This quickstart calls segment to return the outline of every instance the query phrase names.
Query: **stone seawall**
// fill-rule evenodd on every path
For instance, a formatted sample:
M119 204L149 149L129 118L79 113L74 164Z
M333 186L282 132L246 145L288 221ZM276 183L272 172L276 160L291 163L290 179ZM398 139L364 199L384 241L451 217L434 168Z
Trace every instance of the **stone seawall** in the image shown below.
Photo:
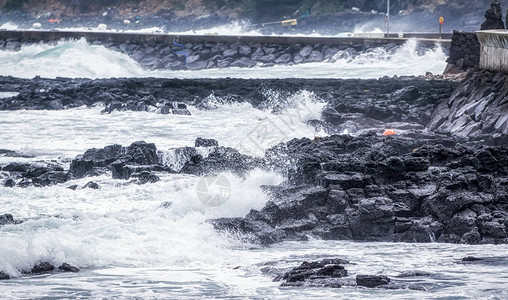
M403 44L409 39L401 38L365 37L361 38L299 37L277 36L198 36L194 35L180 36L161 34L139 34L96 32L78 32L0 31L0 50L17 51L25 44L44 42L52 42L64 39L86 38L89 43L96 45L102 45L110 49L129 55L143 67L148 69L193 70L232 67L243 67L286 65L315 62L328 62L333 63L340 59L353 58L361 52L377 47L383 47L393 52L399 45ZM445 48L449 40L428 39L417 39L422 47L433 47L438 42L442 43Z
M472 32L468 32L454 31L452 38L449 57L447 60L448 63L455 66L459 69L465 71L479 67L480 55L480 44L477 37L476 33Z

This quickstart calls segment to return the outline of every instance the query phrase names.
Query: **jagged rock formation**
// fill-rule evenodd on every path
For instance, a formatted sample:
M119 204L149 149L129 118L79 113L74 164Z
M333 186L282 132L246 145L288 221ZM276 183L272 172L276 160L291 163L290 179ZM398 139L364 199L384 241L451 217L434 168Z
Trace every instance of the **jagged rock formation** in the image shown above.
M455 91L450 99L441 102L432 115L428 128L437 132L466 137L473 137L485 134L497 136L498 135L508 135L508 74L488 71L471 72L468 76Z
M387 138L369 135L355 137L345 136L335 136L315 141L304 139L290 141L277 149L290 153L295 160L295 169L289 171L289 186L266 187L272 199L261 211L253 210L244 218L223 218L211 221L217 229L244 233L259 243L268 244L285 240L300 240L311 236L327 239L342 239L384 241L475 243L508 243L508 148L484 146L482 142L469 145L446 138L426 137L419 134L414 136Z
M485 21L481 26L481 30L503 29L505 28L505 26L502 19L502 12L501 5L498 0L494 0L490 5L490 8L486 11L485 16L486 20Z
M351 133L366 128L382 128L385 123L403 122L426 126L436 105L449 98L458 83L448 80L428 80L434 78L415 77L385 78L364 80L352 79L265 79L200 79L192 80L141 78L91 80L87 79L47 79L35 78L31 80L0 76L0 83L5 91L20 92L17 96L0 99L0 110L29 109L43 109L54 110L101 104L105 106L104 112L119 110L150 111L165 113L165 107L171 113L188 114L187 105L193 105L201 109L212 109L214 104L209 103L247 102L260 109L268 109L277 112L283 110L288 104L287 99L299 92L305 91L315 94L316 98L329 103L323 112L323 122L317 122L315 126L324 126L332 133L341 133L346 129ZM397 128L397 123L389 125ZM274 98L274 93L281 96Z

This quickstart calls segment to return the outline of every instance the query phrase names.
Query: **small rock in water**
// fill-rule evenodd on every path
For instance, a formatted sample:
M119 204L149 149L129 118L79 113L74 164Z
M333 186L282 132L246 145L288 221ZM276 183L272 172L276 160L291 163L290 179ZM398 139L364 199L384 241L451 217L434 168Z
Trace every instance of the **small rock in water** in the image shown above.
M64 272L78 272L80 271L79 268L73 266L68 264L69 263L63 263L58 269Z
M96 183L92 181L89 182L82 187L82 189L88 188L93 189L99 189L99 185Z
M174 202L168 201L164 202L160 205L161 208L165 208L166 209L172 207L173 203Z
M0 280L5 280L10 279L10 276L9 275L4 273L5 272L0 271Z
M2 214L4 215L0 215L0 226L2 225L11 224L15 223L13 216L10 214Z
M402 278L409 277L417 277L430 276L431 274L427 272L421 271L406 271L408 272L403 272L396 277Z
M356 281L358 286L362 286L370 288L372 288L376 287L390 283L390 279L386 276L382 275L357 275L356 277Z
M486 260L483 258L479 258L471 256L466 256L468 257L465 257L461 260L464 262L480 261Z
M36 274L40 274L50 272L54 270L55 268L53 265L48 262L43 262L34 266L30 271L29 271L25 273Z
M217 141L213 139L208 139L200 138L198 137L195 141L195 147L218 147L219 145Z
M137 178L137 182L135 182L139 184L154 183L160 181L160 180L159 176L147 171L142 171L144 172L136 173L132 174L131 177Z
M315 286L340 287L341 285L337 279L347 276L347 270L340 264L349 262L339 259L326 259L319 262L304 262L299 266L294 268L290 271L285 273L281 278L286 281L281 286L300 286L304 285L311 286Z
M9 179L4 180L3 185L5 187L14 187L15 185L15 181L11 178L7 178Z
M68 186L67 188L72 190L76 190L78 187L79 186L75 184L75 185Z

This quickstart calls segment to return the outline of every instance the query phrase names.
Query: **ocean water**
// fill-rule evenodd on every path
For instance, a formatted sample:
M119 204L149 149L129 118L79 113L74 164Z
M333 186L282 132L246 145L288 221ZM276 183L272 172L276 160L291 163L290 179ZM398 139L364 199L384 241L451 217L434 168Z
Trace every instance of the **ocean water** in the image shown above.
M127 55L106 48L98 45L90 45L83 39L75 41L63 41L55 45L39 44L22 47L20 51L0 51L1 75L8 75L25 78L32 78L37 75L48 78L65 77L107 78L112 77L151 77L174 78L222 78L226 77L243 78L368 78L378 78L383 76L406 75L423 75L427 72L438 74L442 73L446 66L446 54L438 43L434 47L423 52L418 51L418 44L416 40L411 40L394 51L386 51L383 47L376 48L354 57L338 54L339 59L333 63L310 63L291 66L283 66L244 68L211 69L196 71L189 71L145 70L135 61Z
M0 282L1 299L113 298L126 299L222 298L251 299L381 299L508 299L508 245L457 245L445 244L371 243L315 240L277 244L266 248L251 244L240 236L216 232L207 221L212 218L244 216L251 209L261 209L268 200L260 186L280 183L285 179L279 174L254 169L243 178L224 172L228 187L221 206L210 206L201 201L200 177L188 175L161 175L161 182L139 186L104 176L71 181L61 185L41 188L0 188L0 214L9 213L24 223L0 227L0 271L12 275L12 279ZM277 115L255 109L248 104L216 105L215 109L201 110L191 107L191 116L164 115L144 112L116 112L101 116L101 107L54 111L0 111L0 148L14 150L26 154L26 158L0 157L0 164L16 161L54 161L64 164L87 149L118 143L126 146L139 139L155 143L160 151L160 160L166 164L178 164L172 148L192 145L196 137L215 138L221 145L235 147L244 153L259 156L269 147L292 138L322 136L307 121L320 118L324 103L312 93L301 91L290 96L282 113ZM380 48L352 59L329 63L283 67L169 72L144 70L127 56L80 40L55 45L36 45L22 48L19 52L0 52L0 74L30 78L34 76L103 78L112 77L170 77L187 78L210 77L273 78L301 77L310 78L374 78L387 75L421 75L428 71L440 74L447 58L440 47L418 54L414 42L409 42L394 53L388 53ZM345 286L339 289L282 287L273 280L274 275L307 261L337 257L356 263L346 266L351 276L344 280L352 282L356 274L384 274L403 284L420 284L425 290L382 290ZM56 273L26 277L19 271L45 261L58 265L65 262L80 268L80 273ZM493 257L487 261L471 264L459 262L465 256ZM101 189L67 189L71 184L82 186L91 180L99 184ZM402 278L396 276L411 271L427 272L429 276ZM204 191L211 194L225 192L219 188ZM13 96L2 91L0 85L0 98ZM279 101L280 96L273 90L273 102Z

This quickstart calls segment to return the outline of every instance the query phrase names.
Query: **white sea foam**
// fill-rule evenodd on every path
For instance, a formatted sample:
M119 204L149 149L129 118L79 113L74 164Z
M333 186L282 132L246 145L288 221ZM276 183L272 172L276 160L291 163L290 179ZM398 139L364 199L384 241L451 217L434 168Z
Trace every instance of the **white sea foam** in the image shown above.
M169 26L166 31L170 34L189 35L233 35L237 36L242 35L255 36L259 36L263 35L262 33L250 24L244 21L233 21L231 23L212 27L210 28L194 30L182 31L175 31Z
M338 54L336 63L309 63L290 66L278 65L271 67L237 68L213 69L197 71L173 71L161 70L155 71L145 70L129 56L98 45L90 45L83 39L76 41L59 42L55 45L42 44L38 45L23 46L20 51L15 52L7 51L0 51L0 75L8 75L26 78L37 76L52 78L59 77L103 78L116 77L214 78L232 77L241 78L376 78L384 76L403 75L423 75L428 71L438 74L444 70L446 57L441 47L437 45L433 48L419 54L417 50L417 42L412 39L395 51L388 51L381 47L373 49L357 56L348 57L342 52Z
M210 224L205 222L209 218L243 216L252 208L261 209L267 200L266 195L260 190L260 185L281 183L281 176L255 170L242 179L230 174L224 174L231 184L231 193L223 205L216 208L207 207L199 201L195 191L198 177L177 175L164 177L160 182L143 186L125 185L105 177L94 178L102 188L98 190L70 190L65 187L71 184L85 184L88 179L76 181L57 187L2 190L3 199L9 199L0 203L0 211L9 211L18 218L29 218L24 223L17 225L8 225L1 228L0 243L0 270L14 276L20 276L19 269L29 270L36 262L49 261L57 265L67 262L82 268L101 268L110 266L129 267L158 267L170 265L233 264L235 255L226 249L236 242L215 232ZM165 207L161 207L162 203L169 203Z
M11 22L7 22L0 25L0 30L18 30L19 28L20 27L16 24Z
M2 142L2 148L19 151L23 153L37 155L36 159L49 159L70 158L82 153L89 148L95 148L113 144L121 144L126 146L135 141L142 140L155 143L161 151L176 147L193 146L196 138L214 138L223 146L233 147L246 154L262 156L267 148L296 137L314 137L315 129L305 123L312 119L319 119L325 103L317 101L312 93L302 91L290 95L291 106L283 107L281 112L275 115L271 113L271 109L263 110L256 109L247 103L220 105L210 110L199 110L190 106L191 115L167 115L145 112L115 112L105 115L100 113L101 107L75 109L60 111L0 111L0 135ZM234 128L234 130L219 130L219 128ZM0 162L8 158L0 157Z

